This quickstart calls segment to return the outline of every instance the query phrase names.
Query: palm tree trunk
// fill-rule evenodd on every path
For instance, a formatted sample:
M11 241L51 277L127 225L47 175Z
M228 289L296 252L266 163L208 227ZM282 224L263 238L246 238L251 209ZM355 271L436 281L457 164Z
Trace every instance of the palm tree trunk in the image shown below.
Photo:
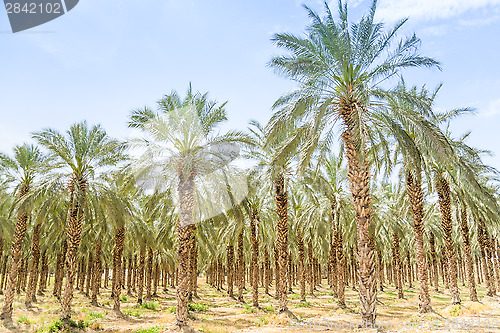
M120 287L121 289L125 289L125 281L126 275L125 277L126 269L126 259L123 255L123 253L122 252L122 257L120 261L121 262L120 269Z
M398 292L398 298L400 299L404 298L403 290L403 286L402 275L403 275L402 266L400 255L400 253L399 244L400 244L398 235L395 231L393 234L393 255L395 267L396 275L396 279L395 279Z
M345 299L345 273L346 261L343 250L343 237L340 224L337 225L335 236L335 243L337 259L337 266L336 268L338 272L337 274L338 278L337 294L338 296L338 304L340 308L346 308Z
M432 308L430 304L430 297L428 287L428 276L427 267L424 244L424 234L423 219L424 215L423 206L423 195L420 177L420 172L417 172L416 176L414 179L412 172L408 170L407 179L407 189L414 221L415 242L417 262L419 287L419 313L424 313L431 312Z
M134 271L132 255L129 255L128 260L127 280L127 295L130 296L132 295L132 276Z
M478 302L477 292L476 289L474 277L473 264L472 260L471 247L469 237L469 233L467 213L467 208L464 204L461 215L460 224L464 249L466 270L467 274L467 281L469 290L469 294L470 300L474 302Z
M113 294L113 298L114 304L113 309L115 313L121 315L120 306L121 283L122 255L124 249L125 231L125 227L119 227L115 233L115 242L113 252L113 281L114 279L113 287L114 285Z
M44 296L43 292L45 291L47 282L48 270L48 264L47 259L46 250L44 250L41 257L41 270L39 282L38 293L39 296Z
M82 257L80 262L78 274L76 281L77 281L77 285L76 289L82 291L80 292L84 293L84 285L86 274L86 264L85 257Z
M500 261L499 263L500 257L500 249L498 240L496 240L495 245L496 250L492 253L496 253L494 256L496 270L497 284L500 289Z
M68 245L67 247L67 243L66 239L63 243L61 252L57 254L56 265L55 280L53 292L53 295L59 299L61 298L62 291L62 287L64 275L64 269L67 251Z
M138 272L137 277L138 275L138 282L137 280L138 286L138 301L137 301L139 305L142 304L143 300L142 298L143 296L144 276L145 264L145 258L146 254L145 247L143 244L140 248L139 261Z
M458 288L457 273L457 263L454 248L454 244L452 236L451 202L449 185L446 179L442 176L438 174L436 187L438 194L438 202L440 207L442 220L441 223L441 227L444 232L444 236L446 247L446 254L448 261L448 265L450 281L450 289L452 298L451 301L452 304L460 304L461 302Z
M299 266L300 289L301 301L301 302L305 302L306 300L306 273L304 265L305 259L305 255L303 237L301 231L298 231L298 236L297 234L298 242Z
M230 244L229 244L227 248L227 271L228 276L227 280L228 286L228 296L232 298L234 298L233 285L234 287L234 246Z
M276 178L275 183L276 211L278 216L277 229L278 264L280 269L279 276L280 281L279 288L279 313L284 312L288 310L287 305L287 287L288 241L288 196L285 184L284 174L281 171Z
M34 229L33 234L31 253L32 260L31 261L31 267L29 277L28 289L26 295L25 301L25 305L28 309L32 307L32 302L37 302L36 297L36 290L38 279L38 271L40 255L40 249L39 245L40 241L40 233L41 223L37 223Z
M242 230L238 237L237 242L238 247L237 250L237 278L238 296L237 298L239 302L244 302L243 295L244 282L243 281L245 272L245 268L243 256L243 230Z
M275 299L279 300L280 286L279 288L280 282L280 277L279 279L280 273L279 260L278 249L278 248L275 244L274 249L274 266L275 266L274 270L275 290Z
M92 272L94 265L94 259L91 251L89 251L88 261L87 266L87 270L85 288L85 294L88 298L90 296L90 292L92 277Z
M92 277L92 296L91 305L96 306L98 306L97 297L99 293L99 289L101 282L101 272L102 268L101 257L102 245L100 241L98 241L96 245L96 248L94 258L94 267Z
M270 295L269 292L269 287L271 280L271 275L272 275L268 249L267 246L264 249L265 264L264 262L265 269L265 274L264 280L265 278L264 284L265 290L265 294Z
M153 296L156 297L158 296L158 288L160 281L161 269L160 267L158 251L157 250L156 256L154 272L153 287ZM194 281L193 283L193 293L194 291Z
M16 225L12 244L11 253L12 258L11 261L5 294L4 305L0 315L0 319L8 322L12 322L12 313L13 309L12 305L14 298L16 282L18 275L18 267L21 254L21 250L22 242L25 236L27 227L28 214L23 207L21 207L17 217ZM24 185L20 188L18 197L21 198L28 193L30 187Z
M0 294L3 294L3 291L7 276L8 275L7 270L7 264L9 259L9 255L5 255L3 262L3 266L2 270L3 274L2 278L0 282Z
M355 138L356 126L356 122L353 110L357 109L356 99L351 96L340 100L340 114L342 118L345 129L341 136L343 140L348 163L348 176L357 223L357 237L359 268L359 287L360 311L364 322L369 325L374 325L376 318L376 304L377 300L376 287L376 276L375 271L376 267L373 250L369 247L369 233L368 229L372 221L370 186L370 177L367 164L364 160L365 151L365 147L359 138Z
M19 265L19 269L17 277L17 280L14 282L16 283L15 288L17 294L20 294L21 290L22 281L24 272L24 265L25 259L23 258L22 257Z
M336 268L337 266L337 257L336 248L335 244L336 240L335 236L337 232L336 228L335 203L332 203L331 206L332 230L332 235L330 241L329 270L330 281L329 282L332 289L333 289L334 297L338 297L337 289L338 279L338 272Z
M490 238L490 246L492 258L492 269L493 267L495 273L495 277L498 289L500 289L500 272L498 252L498 241L496 241L496 250L495 247L495 242L493 242Z
M493 245L492 239L489 236L485 228L485 233L486 247L488 266L491 282L493 292L496 296L496 282L497 278L495 278L494 256Z
M177 224L178 244L178 252L177 252L179 268L178 274L177 301L176 326L182 328L188 325L188 308L190 277L190 252L192 245L193 239L192 235L194 222L193 217L194 203L194 176L192 173L187 176L180 172L178 190L180 205L180 217Z
M135 293L137 289L137 283L138 267L137 254L134 254L133 261L133 266L132 285L132 292L134 292Z
M79 178L72 182L70 186L70 201L72 204L67 229L66 231L68 239L67 238L68 248L66 260L67 272L67 277L62 302L62 319L66 326L69 326L69 320L71 317L71 303L73 296L74 281L77 265L76 261L78 248L81 240L82 222L84 214L85 196L87 184L86 180ZM72 186L78 186L77 192L81 195L75 195L75 190Z
M413 272L410 255L410 250L409 252L408 250L406 259L407 265L407 273L408 279L409 289L412 289L413 288L412 284L413 278ZM425 255L424 258L425 260ZM430 303L430 300L429 301Z
M192 300L193 297L197 298L196 284L197 276L197 256L196 237L194 231L196 230L196 226L193 226L193 232L191 236L192 238L192 245L191 245L189 262L190 268L190 276L189 297L189 301L193 301Z
M259 245L256 233L256 224L258 224L260 218L257 211L255 209L252 213L252 217L250 220L251 242L252 244L252 265L253 269L252 271L253 275L252 282L252 304L255 308L259 306L258 299L259 295L258 294L258 275L259 271L258 266L258 259L259 251L258 247Z
M314 292L314 285L313 266L313 255L312 244L312 240L310 240L308 246L308 258L307 277L309 285L309 293L311 297L315 297Z
M377 250L378 264L378 275L379 285L379 289L382 293L384 290L384 266L382 258L382 252L381 250Z
M439 286L438 284L439 278L438 269L436 256L435 241L435 237L434 235L431 231L429 234L429 241L430 251L432 262L433 269L434 273L433 277L434 281L434 287L436 292L440 291L439 290Z
M481 251L481 263L482 261L484 279L487 288L486 292L486 296L493 297L495 293L492 281L491 271L488 265L489 265L487 257L488 257L487 248L488 247L487 240L487 236L484 221L480 218L478 226L478 238Z
M149 247L148 250L148 254L146 270L146 276L145 281L146 285L145 286L146 290L146 294L145 299L147 300L151 300L152 296L151 290L152 282L153 255L153 251L151 247ZM188 259L188 266L189 264L189 257ZM189 291L189 284L188 286L188 293ZM189 269L188 272L189 274Z
M103 288L106 289L108 288L109 276L109 270L108 263L106 262L104 262L104 273L105 277L104 278Z
M448 265L447 252L445 247L441 245L441 276L442 276L445 287L446 290L450 290L450 284L449 279L450 281L448 270Z

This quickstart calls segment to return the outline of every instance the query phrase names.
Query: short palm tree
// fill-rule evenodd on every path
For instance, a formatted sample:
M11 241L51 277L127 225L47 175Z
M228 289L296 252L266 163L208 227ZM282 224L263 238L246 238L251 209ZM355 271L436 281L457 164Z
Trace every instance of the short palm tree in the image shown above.
M114 166L125 158L124 153L125 145L117 140L110 138L99 125L89 127L86 122L73 124L65 135L55 130L47 129L34 133L34 138L51 153L58 163L53 176L57 178L63 177L68 179L69 201L69 215L66 229L68 249L66 257L67 277L62 304L62 318L66 325L71 317L71 304L77 265L77 254L81 239L82 223L85 210L88 182L93 180L95 176L109 167Z
M254 171L259 173L260 183L267 187L274 195L277 218L276 229L276 257L277 261L275 264L277 276L276 281L276 291L279 301L279 313L286 312L292 319L294 316L287 307L288 300L287 279L289 243L288 238L289 227L288 216L288 193L290 164L291 160L289 156L278 156L279 147L282 140L286 136L285 132L278 135L268 135L267 129L263 128L259 123L251 120L249 130L252 135L252 146L246 157L258 161Z
M33 184L34 179L43 169L45 158L38 148L32 145L24 145L14 147L14 157L11 158L6 155L0 155L0 171L9 178L7 179L15 184L15 194L19 200L27 195ZM21 256L21 247L26 232L29 213L27 202L21 202L17 209L17 220L12 244L11 253L12 257L5 294L5 299L0 318L5 321L12 321L12 306L15 290L15 282L17 278L19 261Z
M310 197L319 196L316 200L309 200L307 209L304 211L307 222L312 220L319 221L326 220L331 222L331 237L332 239L330 260L332 285L334 292L338 298L339 305L345 308L345 296L344 266L342 262L343 255L342 250L342 229L341 222L346 209L341 209L341 203L348 200L344 189L347 179L347 171L343 165L343 158L336 156L333 152L330 151L318 157L320 166L317 170L308 169L304 174L301 184ZM312 214L324 214L321 218L316 217L312 219Z
M439 64L431 58L420 56L417 49L421 41L414 35L395 43L398 30L402 27L406 20L399 21L391 30L384 31L384 24L374 22L377 1L373 1L369 13L357 23L349 24L347 3L338 0L339 19L335 19L326 3L324 20L314 11L306 7L312 22L307 29L307 36L303 38L284 33L275 35L273 39L276 45L290 53L272 59L270 64L277 72L299 83L298 89L280 98L275 104L277 111L271 120L271 135L298 125L294 135L290 135L284 154L290 152L292 147L300 146L302 154L300 160L302 167L306 166L317 147L323 150L329 148L339 127L334 126L335 120L341 120L343 131L341 136L344 144L349 169L348 173L357 221L357 234L359 266L359 280L360 310L364 321L374 324L376 315L376 288L374 255L369 245L369 234L368 230L372 220L370 187L367 148L376 135L369 130L373 127L372 116L380 110L379 106L384 102L381 92L381 84L400 74L401 70L410 67L435 67Z

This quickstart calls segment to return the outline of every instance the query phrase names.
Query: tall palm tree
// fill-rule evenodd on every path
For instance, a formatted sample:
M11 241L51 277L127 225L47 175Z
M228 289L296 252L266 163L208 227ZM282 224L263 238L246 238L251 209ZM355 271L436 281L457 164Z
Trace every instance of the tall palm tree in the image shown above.
M474 275L473 266L472 255L468 222L467 207L465 203L461 210L459 221L460 223L460 228L462 237L462 241L464 249L465 262L465 266L467 274L467 281L469 290L469 294L470 300L474 302L479 302L476 289Z
M3 154L0 155L0 169L3 174L7 176L9 181L15 183L15 194L19 200L27 195L31 188L34 180L38 173L44 170L42 168L46 159L37 147L25 144L14 148L14 157L11 158ZM11 248L11 262L5 294L5 299L0 318L7 322L12 321L13 302L15 290L15 282L17 278L19 261L21 256L21 246L26 232L29 215L29 210L27 202L22 202L17 208L17 220Z
M34 138L53 155L58 162L58 172L54 172L54 177L64 177L68 178L69 202L69 214L66 231L68 248L66 257L67 277L62 302L62 318L66 325L71 317L71 303L73 296L74 281L77 267L77 254L81 239L82 221L84 216L88 183L94 179L95 175L124 160L124 144L109 137L99 125L89 127L85 121L71 126L65 135L53 129L47 129L34 133Z
M444 134L439 129L438 124L458 115L470 111L466 109L456 109L443 114L435 115L432 110L432 105L441 85L434 92L430 93L423 87L419 92L416 87L408 90L403 79L387 98L389 106L387 113L381 113L377 114L390 136L394 138L397 144L395 150L403 156L403 166L402 171L406 180L406 188L413 217L413 228L415 235L415 241L419 286L420 290L419 301L419 312L424 313L432 311L428 287L428 279L427 264L425 258L423 221L424 213L423 207L424 203L424 194L422 188L422 171L428 171L427 160L434 159L442 163L449 160L448 156L452 154L452 147Z
M452 207L452 188L459 194L461 203L465 203L470 207L473 217L480 224L485 218L489 221L497 221L500 209L491 189L488 185L490 179L485 175L499 173L494 169L483 164L480 157L480 151L468 146L463 142L468 134L457 140L452 139L450 133L446 133L447 137L453 148L453 157L451 163L441 164L433 163L435 185L438 196L438 201L441 214L441 228L444 234L445 248L445 255L447 263L452 304L461 304L458 286L458 272L455 245L455 240L453 236ZM479 232L479 246L482 244L481 232ZM461 209L460 204L457 210Z
M450 285L451 297L452 295L451 304L460 304L461 302L458 288L457 267L456 255L454 246L454 242L452 234L451 197L451 192L448 180L444 177L443 173L438 171L435 178L436 188L438 195L438 202L442 218L441 227L444 233L444 238L446 249L447 264L449 269Z
M166 182L166 186L171 188L176 183L179 206L177 226L178 245L179 281L177 289L177 303L176 324L180 329L189 330L187 313L188 309L189 290L191 282L190 267L190 253L194 242L193 233L194 225L200 217L195 216L196 196L195 198L196 182L201 176L213 171L226 163L227 159L234 158L232 150L216 149L226 144L232 144L239 141L244 141L244 136L238 132L229 132L223 135L217 135L215 131L218 125L227 119L226 114L225 103L219 104L208 99L208 95L193 91L190 84L185 98L181 99L175 91L158 101L158 110L154 111L148 108L134 110L130 116L129 127L141 129L146 135L150 135L151 139L138 140L136 144L146 150L137 163L138 176L149 181L159 179Z
M402 69L410 67L435 67L439 64L432 59L418 55L419 40L415 35L394 43L398 31L407 20L400 21L390 30L385 33L383 23L375 23L376 1L372 3L369 13L357 23L349 24L347 3L338 0L339 20L334 18L327 3L324 20L314 11L306 7L312 22L307 28L307 36L303 38L288 34L276 34L273 39L277 46L290 52L272 59L270 65L278 72L299 83L298 89L280 98L274 105L278 110L271 120L271 134L290 128L292 124L299 124L298 128L288 141L287 149L282 150L286 154L294 147L301 146L301 166L306 166L318 145L322 151L331 145L335 132L340 128L334 125L336 119L341 120L343 127L342 138L349 169L348 173L357 221L357 232L359 267L359 291L362 317L365 322L374 324L376 315L376 290L374 254L369 245L368 229L372 220L371 212L370 177L368 165L367 147L376 135L368 130L373 127L371 115L376 114L383 102L380 98L381 83L400 73ZM323 145L319 145L321 138L326 138Z

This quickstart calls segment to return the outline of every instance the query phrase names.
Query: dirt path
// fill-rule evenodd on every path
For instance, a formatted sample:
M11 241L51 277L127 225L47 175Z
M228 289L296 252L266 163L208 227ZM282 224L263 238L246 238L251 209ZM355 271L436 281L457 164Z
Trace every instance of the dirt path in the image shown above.
M271 296L260 294L260 309L255 309L247 303L243 304L224 296L204 283L204 279L199 279L199 294L201 298L192 304L190 325L198 331L210 333L231 332L265 333L270 332L292 332L296 333L329 331L334 332L354 331L359 332L375 332L375 329L358 327L361 323L359 318L357 292L350 288L346 288L346 299L347 309L340 309L330 291L325 288L319 288L315 297L308 297L307 303L300 303L298 294L289 294L289 308L297 317L299 321L291 321L288 317L276 313L277 301ZM464 301L462 306L450 306L450 298L447 293L432 293L431 297L434 313L421 316L417 314L418 288L405 291L405 299L398 300L394 288L388 287L384 293L379 293L377 323L386 332L443 332L447 331L460 332L500 332L500 297L484 298L484 289L479 289L480 303ZM119 318L112 310L112 302L109 296L109 290L104 290L99 299L100 307L89 306L90 300L77 290L73 304L75 313L73 317L76 326L82 327L73 331L129 332L150 333L163 332L175 323L175 290L170 288L151 301L138 306L133 296L122 296L122 310L125 316ZM14 306L14 327L0 326L0 332L58 332L60 305L53 296L39 297L39 302L34 309L26 309L23 304L23 295L17 295ZM462 288L462 300L468 300L466 289ZM247 291L244 295L246 301L250 303L251 294ZM0 296L0 305L4 297Z

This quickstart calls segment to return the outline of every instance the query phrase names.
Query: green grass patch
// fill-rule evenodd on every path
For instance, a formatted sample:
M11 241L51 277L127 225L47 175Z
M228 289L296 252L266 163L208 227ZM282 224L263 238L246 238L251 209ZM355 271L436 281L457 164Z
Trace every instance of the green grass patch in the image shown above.
M294 308L307 308L312 307L312 304L308 301L304 302L301 302L294 304Z
M21 315L17 320L17 322L22 323L20 324L31 325L31 321L29 319L26 315Z
M135 317L140 317L143 315L140 312L129 309L125 310L124 309L123 313L130 316Z
M448 299L449 298L445 296L441 296L433 295L435 296L431 296L437 299L444 300Z
M261 308L267 311L267 312L271 312L274 313L275 311L274 307L271 305L266 305L268 306L264 306Z
M243 313L248 313L246 314L253 313L255 312L255 309L251 306L247 304L244 304L244 308Z
M124 302L128 302L128 297L126 295L122 295L120 298L121 301Z
M48 326L40 330L37 331L40 332L46 332L53 333L61 331L74 332L76 328L77 329L80 330L84 330L90 326L90 322L82 320L75 321L71 319L69 319L69 330L67 327L65 330L63 323L60 319L59 319L52 321Z
M449 311L450 315L454 317L460 316L462 313L462 312L460 304L456 304L452 306Z
M93 320L102 319L106 314L107 316L107 311L104 312L104 313L91 310L87 313L88 320Z
M63 324L61 320L57 319L57 320L52 321L48 327L47 326L47 331L50 333L56 332L60 331L63 327Z
M147 329L144 329L136 331L134 332L137 333L157 333L163 330L164 330L164 328L159 326L155 326Z
M188 310L191 311L204 312L208 311L209 307L207 304L201 303L189 303L188 306Z
M265 325L267 325L269 322L268 318L264 316L260 316L256 322L256 325L260 327L260 326Z
M151 302L146 302L141 305L137 305L133 308L140 309L155 310L153 311L159 310L160 306L158 302L150 301Z

